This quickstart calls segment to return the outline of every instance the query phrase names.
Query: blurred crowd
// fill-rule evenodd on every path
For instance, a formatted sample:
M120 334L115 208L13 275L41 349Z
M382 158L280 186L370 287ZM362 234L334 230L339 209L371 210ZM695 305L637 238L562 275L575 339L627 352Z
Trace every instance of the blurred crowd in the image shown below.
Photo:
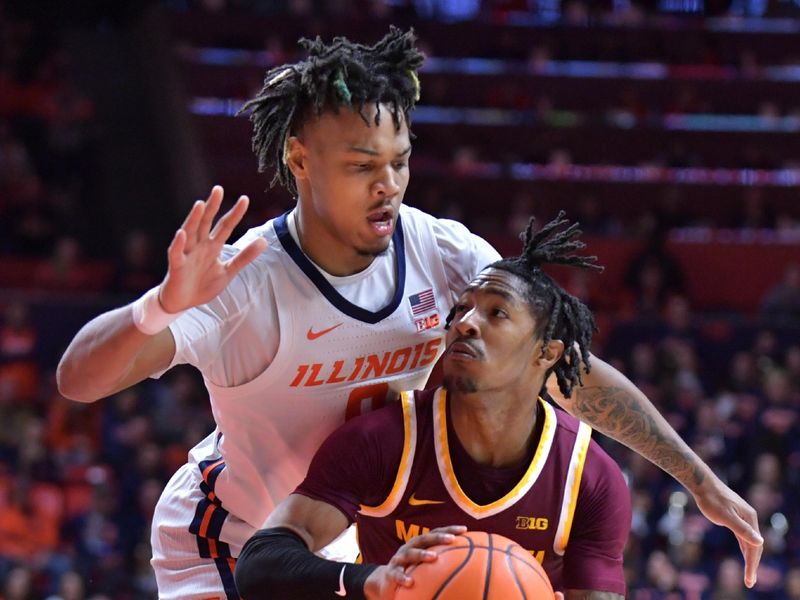
M742 586L742 564L734 537L701 518L689 495L662 472L618 446L605 444L623 467L633 495L634 519L626 560L631 599L800 599L800 425L800 265L789 265L783 279L764 292L760 314L742 315L733 321L696 313L685 292L680 265L655 242L631 260L626 272L625 317L603 313L596 352L628 374L712 468L758 510L766 547L756 589L749 591ZM156 596L150 565L149 529L154 505L169 476L185 461L188 449L214 427L205 391L193 370L179 369L94 404L73 403L59 396L54 383L54 360L40 349L49 339L68 336L55 322L43 327L31 316L33 295L3 293L0 302L0 416L4 424L0 439L0 596L4 600L150 599ZM134 231L115 248L98 247L91 233L98 226L92 161L96 134L93 103L82 92L69 55L57 35L39 30L26 21L0 20L0 291L21 288L54 292L112 292L134 297L159 281L163 259L146 232ZM656 241L665 229L707 224L669 190L655 207L632 218L607 214L599 201L587 195L576 216L588 234L603 236L631 235ZM790 229L798 227L794 217L773 210L758 189L747 189L726 222L710 224L747 229ZM474 225L486 233L516 234L536 210L532 195L513 197L510 216L488 228L489 217ZM469 222L473 217L433 189L425 200L430 211ZM269 2L171 0L170 5L214 11L248 5L271 6ZM373 10L421 10L422 4L351 1L329 6L369 6ZM466 170L481 162L477 149L462 146L453 153L454 168ZM554 148L545 161L569 164L569 152ZM285 0L288 7L316 6L311 0ZM571 281L571 292L581 295L581 282ZM495 0L498 7L515 5Z
M660 12L734 16L783 16L796 15L797 8L788 2L754 2L746 0L699 0L693 1L663 0L627 0L612 2L608 0L373 0L163 0L164 4L178 10L200 10L213 13L227 12L246 12L252 14L292 14L298 16L316 15L379 18L413 16L418 18L457 21L480 19L503 21L515 15L533 14L551 20L556 16L568 22L582 23L591 18L602 18L619 23L638 24L646 15Z

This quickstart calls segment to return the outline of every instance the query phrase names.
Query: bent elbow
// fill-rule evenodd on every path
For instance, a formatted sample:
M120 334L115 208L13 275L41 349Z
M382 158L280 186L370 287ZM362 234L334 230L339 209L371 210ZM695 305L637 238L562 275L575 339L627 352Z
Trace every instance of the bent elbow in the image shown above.
M91 394L85 385L86 379L75 372L75 369L70 366L69 362L63 356L56 369L56 382L58 391L61 396L70 400L85 403L90 403L97 400L101 397Z

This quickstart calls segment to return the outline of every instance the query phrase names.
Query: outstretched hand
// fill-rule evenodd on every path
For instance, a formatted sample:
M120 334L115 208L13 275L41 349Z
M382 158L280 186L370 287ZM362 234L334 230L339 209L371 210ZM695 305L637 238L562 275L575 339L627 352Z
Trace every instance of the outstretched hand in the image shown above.
M232 208L219 219L212 229L212 225L221 205L224 193L222 186L214 186L206 201L196 201L181 227L176 233L168 249L168 272L160 288L159 299L164 310L170 313L176 313L207 302L217 296L230 282L239 271L254 260L266 247L267 243L263 238L256 238L229 260L221 261L220 255L224 244L247 210L250 200L245 196L241 196Z
M382 565L372 572L366 581L364 587L365 596L370 600L389 600L394 598L396 590L400 587L412 587L414 578L406 572L409 567L425 562L434 562L437 558L437 554L427 549L433 546L452 543L456 535L465 533L468 529L463 526L448 526L434 529L427 533L415 537L399 548L387 565Z
M705 517L717 525L724 526L731 530L735 535L745 562L744 577L744 583L750 589L756 582L757 571L763 550L763 539L760 533L756 511L743 499L719 480L714 477L707 489L704 489L693 495L698 507Z

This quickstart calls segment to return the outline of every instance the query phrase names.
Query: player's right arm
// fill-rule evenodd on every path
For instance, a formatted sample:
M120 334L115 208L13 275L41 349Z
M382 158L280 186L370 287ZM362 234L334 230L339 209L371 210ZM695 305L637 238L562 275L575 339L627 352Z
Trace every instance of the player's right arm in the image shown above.
M167 327L153 334L144 333L134 322L134 303L102 314L85 325L76 335L62 357L57 370L57 380L60 393L68 398L83 402L92 402L126 388L170 366L175 352L175 341ZM215 186L206 202L197 200L168 248L168 272L157 290L155 299L161 312L177 315L190 308L206 303L218 295L225 288L241 269L254 260L266 247L266 241L258 237L227 261L219 259L224 244L247 210L248 198L241 196L232 209L222 216L214 226L213 222L221 204L224 192L220 186Z
M235 568L237 590L241 596L250 600L310 600L340 597L371 600L392 600L398 587L413 585L412 577L406 574L405 568L421 563L436 560L436 554L426 549L433 546L452 542L454 536L467 530L464 526L443 527L415 537L399 548L387 565L356 564L331 561L313 554L332 541L348 527L350 521L339 509L328 503L294 492L276 508L258 532L248 540L238 558Z

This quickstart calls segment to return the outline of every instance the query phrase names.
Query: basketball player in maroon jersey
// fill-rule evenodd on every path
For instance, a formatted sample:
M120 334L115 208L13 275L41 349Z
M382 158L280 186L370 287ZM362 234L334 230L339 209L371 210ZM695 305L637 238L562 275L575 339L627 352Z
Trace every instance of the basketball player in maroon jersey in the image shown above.
M564 591L566 598L624 598L623 550L632 520L629 493L619 468L591 438L590 428L536 396L549 374L554 372L565 397L581 382L580 365L590 366L588 352L595 323L587 306L566 292L540 268L543 264L557 263L595 269L594 258L569 254L582 246L578 229L560 216L534 234L531 222L522 255L491 264L468 285L448 317L447 350L443 357L444 386L440 389L404 393L401 403L353 420L332 434L316 453L304 482L274 512L260 531L245 545L236 568L237 587L245 598L325 598L329 597L392 598L397 585L413 585L404 568L435 556L425 548L448 540L465 529L494 532L509 537L530 551L542 564L556 590ZM363 564L335 563L313 554L353 523L357 523Z

